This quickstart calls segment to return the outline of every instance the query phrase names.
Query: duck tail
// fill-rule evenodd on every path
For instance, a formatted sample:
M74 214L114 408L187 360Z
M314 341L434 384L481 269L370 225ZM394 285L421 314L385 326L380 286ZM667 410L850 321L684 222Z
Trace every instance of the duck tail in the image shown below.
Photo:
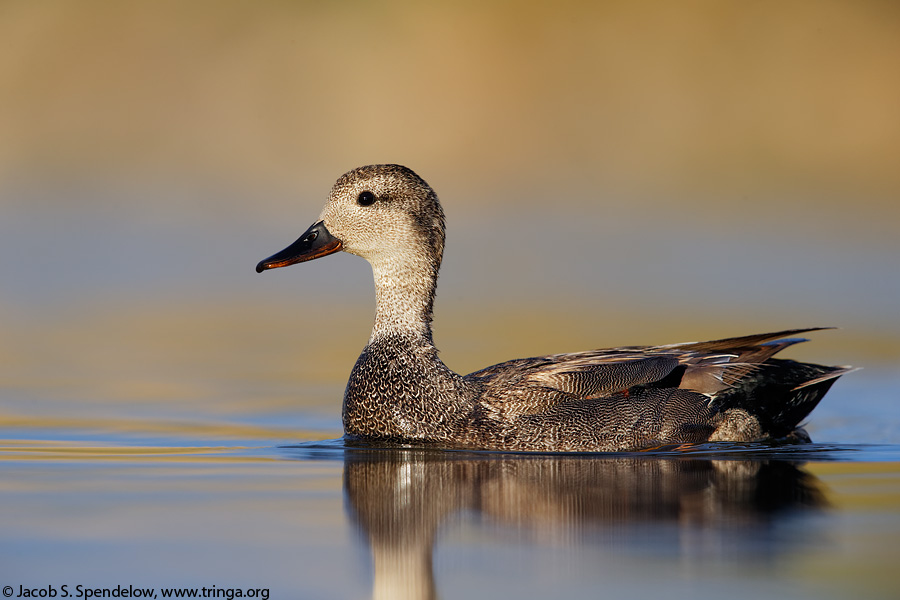
M743 378L732 388L717 395L712 402L714 408L724 411L733 408L741 408L757 418L763 431L770 437L779 438L791 435L816 406L837 379L841 376L856 369L848 366L826 366L783 359L770 358L760 365L754 372Z

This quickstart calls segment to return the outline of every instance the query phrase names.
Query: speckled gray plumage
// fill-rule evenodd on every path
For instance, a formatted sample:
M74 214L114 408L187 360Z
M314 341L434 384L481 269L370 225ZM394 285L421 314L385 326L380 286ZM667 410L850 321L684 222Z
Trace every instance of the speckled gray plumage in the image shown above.
M799 340L790 337L808 330L793 330L706 342L650 347L627 347L513 360L461 377L442 363L432 340L431 325L437 278L444 247L444 214L434 190L410 169L397 165L370 165L344 174L335 184L318 223L311 228L297 256L286 262L282 251L275 262L261 261L258 271L315 258L340 249L364 257L372 264L376 293L376 315L371 338L353 368L344 396L343 419L346 436L363 440L516 451L614 451L642 449L665 444L701 442L711 440L752 441L769 437L804 436L797 428L837 378L849 369L775 359L771 356Z

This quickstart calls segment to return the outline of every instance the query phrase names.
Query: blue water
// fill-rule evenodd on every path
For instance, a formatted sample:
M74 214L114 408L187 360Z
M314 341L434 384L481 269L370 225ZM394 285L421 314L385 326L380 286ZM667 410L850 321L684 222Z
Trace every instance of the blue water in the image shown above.
M796 351L833 364L850 363L866 368L841 378L809 418L810 445L714 444L636 454L530 455L346 447L341 439L340 400L344 382L371 325L371 276L363 262L345 256L279 277L260 278L253 271L254 262L287 244L306 226L245 232L233 222L215 228L87 215L44 223L51 213L26 211L0 223L3 266L14 282L0 296L5 331L0 344L0 587L56 591L141 586L216 590L286 598L594 598L598 597L785 598L900 597L896 566L900 556L900 374L895 363L897 281L884 275L896 258L891 248L860 246L850 253L800 246L788 240L759 248L755 237L737 239L704 269L687 268L678 256L711 255L720 242L671 231L640 251L637 263L616 261L628 223L569 223L563 215L536 223L507 222L501 237L489 222L451 229L437 307L436 335L448 364L475 368L515 356L616 344L684 342L697 325L722 336L801 325L841 325L842 331L820 333ZM528 243L548 230L567 231L551 252ZM559 324L571 300L572 332L540 327L537 316ZM513 305L523 312L496 330L489 315L506 315ZM709 324L733 314L745 319L739 324ZM484 261L486 239L497 252ZM554 255L569 258L557 269Z
M274 598L442 598L649 596L754 598L774 594L787 598L895 597L900 588L893 569L900 554L900 419L891 390L860 377L837 384L821 408L821 427L814 415L809 422L816 443L792 446L723 443L664 449L645 453L546 455L347 446L339 436L339 419L299 410L292 424L305 426L313 439L289 439L281 417L259 418L251 425L271 434L264 439L215 432L215 428L158 432L127 430L5 425L0 428L0 585L75 591L77 585L110 590L131 585L165 589L265 590ZM881 400L877 429L886 435L871 444L866 426L853 430L873 407L873 396L859 410L847 409L867 390Z

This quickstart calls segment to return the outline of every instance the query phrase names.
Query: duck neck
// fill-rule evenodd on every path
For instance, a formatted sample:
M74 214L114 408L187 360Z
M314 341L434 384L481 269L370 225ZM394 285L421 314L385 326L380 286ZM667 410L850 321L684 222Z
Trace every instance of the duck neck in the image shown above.
M406 262L391 258L372 263L376 296L376 313L370 343L385 336L398 334L411 335L433 345L431 327L432 315L437 275L437 269L425 261L415 260Z

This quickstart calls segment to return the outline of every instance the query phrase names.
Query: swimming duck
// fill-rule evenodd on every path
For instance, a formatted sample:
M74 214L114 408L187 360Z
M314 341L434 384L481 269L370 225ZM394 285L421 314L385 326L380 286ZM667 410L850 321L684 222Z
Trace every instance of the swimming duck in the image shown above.
M817 329L798 329L704 342L613 348L511 360L462 376L442 363L432 339L431 322L436 285L444 248L445 223L443 210L433 189L411 169L398 165L369 165L351 171L338 178L319 218L296 242L256 265L257 272L311 260L344 250L370 262L375 282L376 314L371 336L352 370L344 395L342 417L347 440L509 451L634 451L672 444L714 441L755 441L778 438L809 441L799 425L847 367L831 367L772 358L779 351L801 340L796 335Z

